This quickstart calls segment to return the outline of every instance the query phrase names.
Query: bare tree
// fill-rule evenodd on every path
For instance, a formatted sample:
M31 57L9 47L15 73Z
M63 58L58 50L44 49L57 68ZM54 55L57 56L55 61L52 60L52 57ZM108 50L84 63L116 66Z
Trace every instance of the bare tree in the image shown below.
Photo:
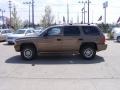
M45 9L45 13L42 17L41 23L43 27L47 27L51 25L52 23L53 25L54 16L52 15L52 11L50 6L46 6Z
M22 27L22 20L20 20L20 19L17 15L17 11L15 6L14 6L12 14L12 18L11 22L12 28L13 26L15 31L16 30Z

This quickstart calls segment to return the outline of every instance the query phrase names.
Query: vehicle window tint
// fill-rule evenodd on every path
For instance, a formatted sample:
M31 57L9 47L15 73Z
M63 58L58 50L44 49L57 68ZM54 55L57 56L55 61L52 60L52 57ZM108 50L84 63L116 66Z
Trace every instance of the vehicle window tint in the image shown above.
M48 36L53 36L62 34L61 33L61 28L56 27L54 28L50 28L52 29L48 30Z
M18 30L14 33L17 34L24 34L25 32L25 30Z
M6 30L6 33L11 33L11 31L10 30Z
M27 33L32 33L31 30L29 30L25 33L29 34Z
M64 29L64 36L79 36L80 34L80 32L79 27L75 26L65 26Z
M98 29L95 27L86 26L82 27L84 34L89 35L99 35L100 33Z
M31 30L31 33L35 33L35 31L33 30Z
M7 32L4 30L0 33L5 34Z

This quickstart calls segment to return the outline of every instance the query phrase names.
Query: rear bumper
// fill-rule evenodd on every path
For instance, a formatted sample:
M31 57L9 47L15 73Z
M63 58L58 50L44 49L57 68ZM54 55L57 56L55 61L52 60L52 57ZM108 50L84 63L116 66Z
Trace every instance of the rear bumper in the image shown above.
M107 48L107 44L100 44L98 45L97 46L97 51L100 51L108 49Z

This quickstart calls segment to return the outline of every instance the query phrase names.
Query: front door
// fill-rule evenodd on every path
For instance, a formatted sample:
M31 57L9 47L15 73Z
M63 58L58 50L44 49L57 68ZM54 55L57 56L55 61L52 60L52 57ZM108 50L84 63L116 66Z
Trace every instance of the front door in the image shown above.
M40 40L39 38L38 44L40 53L41 52L60 52L62 47L61 44L62 44L61 41L62 32L61 31L61 27L51 27L53 28L49 28L46 33L45 36L43 36Z

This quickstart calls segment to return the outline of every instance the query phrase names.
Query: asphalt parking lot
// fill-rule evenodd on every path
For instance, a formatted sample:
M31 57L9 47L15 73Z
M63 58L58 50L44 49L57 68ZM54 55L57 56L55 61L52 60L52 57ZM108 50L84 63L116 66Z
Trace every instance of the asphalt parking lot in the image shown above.
M0 90L120 90L120 43L119 43L112 41L107 41L108 46L107 50L103 51L97 53L97 55L95 59L90 61L83 60L83 59L76 55L42 55L33 61L26 61L22 60L19 53L14 51L13 45L9 45L8 46L6 42L0 42Z

